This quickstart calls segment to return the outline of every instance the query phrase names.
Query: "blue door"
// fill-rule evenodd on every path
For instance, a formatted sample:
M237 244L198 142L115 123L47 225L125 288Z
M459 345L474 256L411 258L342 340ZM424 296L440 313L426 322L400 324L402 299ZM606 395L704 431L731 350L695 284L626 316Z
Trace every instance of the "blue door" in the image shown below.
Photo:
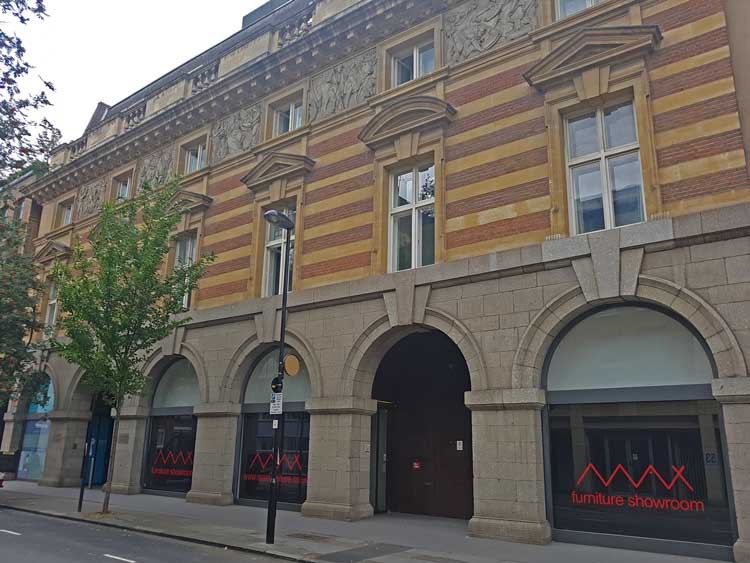
M113 420L109 413L109 408L97 401L89 426L87 441L89 445L89 453L86 460L84 477L86 485L101 486L106 482L113 426Z

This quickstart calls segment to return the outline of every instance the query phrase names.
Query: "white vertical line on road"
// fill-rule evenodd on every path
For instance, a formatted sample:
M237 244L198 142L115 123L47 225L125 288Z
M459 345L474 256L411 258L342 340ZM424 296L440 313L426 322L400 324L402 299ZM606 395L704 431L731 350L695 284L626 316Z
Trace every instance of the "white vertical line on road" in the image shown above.
M137 563L133 560L132 560L117 556L109 554L103 554L105 557L120 561L127 563Z
M4 529L0 529L0 533L4 533L17 536L21 536L23 534L9 530Z

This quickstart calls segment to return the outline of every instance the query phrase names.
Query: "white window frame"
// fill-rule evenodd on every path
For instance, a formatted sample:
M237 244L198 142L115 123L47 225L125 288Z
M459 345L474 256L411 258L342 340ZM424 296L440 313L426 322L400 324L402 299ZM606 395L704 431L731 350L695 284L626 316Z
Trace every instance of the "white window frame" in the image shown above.
M273 106L273 138L293 131L302 128L304 118L303 113L303 100L301 95L295 97L288 102L277 104ZM286 124L288 128L286 131L281 131L282 117L286 111L289 111L289 116Z
M594 6L604 2L605 0L586 0L586 7L576 12L570 13L572 14L563 15L563 4L564 0L556 0L556 19L558 20L573 16L574 15L591 8Z
M638 136L637 117L634 99L619 99L598 107L594 110L597 122L598 152L593 153L575 158L571 158L569 125L572 120L591 113L590 107L566 116L564 122L566 170L570 230L573 235L584 234L578 232L573 176L573 169L588 164L598 162L600 170L605 224L604 230L622 227L615 226L614 207L609 175L608 160L631 153L637 153L640 168L641 202L641 215L644 221L646 216L642 161L640 153L640 142ZM611 108L624 105L629 103L633 108L634 127L636 138L634 142L609 149L605 148L604 112ZM596 231L585 231L587 233Z
M389 272L403 271L398 269L398 242L395 235L397 219L406 215L410 215L412 232L411 267L403 270L422 267L421 234L419 227L420 209L432 207L435 214L435 196L433 191L433 197L422 200L418 200L417 193L419 185L419 171L432 167L434 181L436 172L434 163L423 163L408 169L401 169L397 172L391 173L389 181ZM395 200L398 178L408 173L412 174L412 180L414 192L411 203L395 207Z
M73 200L68 200L59 204L59 212L58 210L59 223L58 227L62 227L67 226L72 224L73 212L73 207L74 203Z
M437 64L435 48L434 36L417 42L408 47L395 48L390 57L391 63L391 84L396 87L406 84L434 71ZM411 51L413 67L413 75L411 79L403 82L399 82L398 64L400 59L407 55L409 51ZM420 50L428 46L432 46L433 52L433 68L428 72L424 72L420 63Z
M175 250L175 265L181 265L183 264L190 265L196 262L197 240L197 233L193 231L180 235L177 239ZM190 308L191 298L191 292L187 291L183 297L183 309L187 310ZM187 260L184 262L180 259L183 255L187 256ZM184 252L182 250L186 245L187 247Z
M130 198L131 192L132 174L127 174L114 178L115 190L115 201L120 202L125 201ZM121 197L121 190L124 186L125 195Z
M55 283L50 283L48 287L48 295L45 316L45 328L50 331L53 330L56 324L58 312L58 302L57 289Z
M205 138L200 139L200 140L189 143L183 147L185 157L184 166L184 174L190 174L206 167L206 142ZM195 166L193 169L190 163L195 162Z
M292 287L292 278L294 267L295 228L291 232L286 229L281 229L282 234L281 238L270 239L271 233L273 226L267 223L265 233L264 263L263 284L263 293L264 297L268 297L281 294L283 290L284 277L286 273L286 264L284 258L287 245L291 245L290 252L290 267L289 290L291 293ZM271 254L275 249L279 249L280 263L279 271L277 280L272 279L271 264ZM279 210L294 221L296 227L296 210L291 208L288 208ZM274 281L278 283L279 292L276 293L272 291Z

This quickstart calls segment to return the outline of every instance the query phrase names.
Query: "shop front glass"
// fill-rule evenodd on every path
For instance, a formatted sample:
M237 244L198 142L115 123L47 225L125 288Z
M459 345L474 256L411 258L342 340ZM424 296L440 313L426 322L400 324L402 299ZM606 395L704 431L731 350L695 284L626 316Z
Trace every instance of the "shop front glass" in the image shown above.
M45 415L54 409L54 388L50 381L47 388L46 401L42 399L32 402L28 409L28 418L24 425L24 431L17 475L18 479L33 480L40 480L43 472L49 435L50 422Z
M719 404L711 398L712 363L697 336L679 321L659 311L640 307L607 308L585 318L563 335L553 352L547 370L549 449L549 479L553 525L554 529L729 546L734 540L725 474Z
M253 369L244 394L242 440L238 491L240 499L256 500L260 501L268 499L272 462L272 419L268 413L271 381L276 375L278 367L278 350L272 350L262 357ZM278 475L279 489L279 502L295 505L301 505L306 497L310 421L309 414L304 411L304 402L310 397L310 385L307 371L303 363L298 375L285 377L283 390L284 428L282 440L282 453ZM288 352L297 355L292 349Z
M161 378L154 395L150 420L144 476L144 487L152 490L185 493L190 490L192 479L196 430L196 421L193 415L193 407L199 400L199 392L196 374L189 362L184 357L171 364Z

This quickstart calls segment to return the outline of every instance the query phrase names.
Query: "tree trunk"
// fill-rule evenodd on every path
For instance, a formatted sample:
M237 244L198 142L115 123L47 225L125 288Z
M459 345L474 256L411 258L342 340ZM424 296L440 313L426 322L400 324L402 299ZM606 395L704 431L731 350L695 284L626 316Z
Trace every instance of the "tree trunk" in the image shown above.
M106 514L109 513L109 506L113 476L114 472L116 452L118 437L120 414L120 402L119 399L115 408L115 416L112 439L113 441L111 448L107 480L104 493L104 497L102 509L102 513Z

